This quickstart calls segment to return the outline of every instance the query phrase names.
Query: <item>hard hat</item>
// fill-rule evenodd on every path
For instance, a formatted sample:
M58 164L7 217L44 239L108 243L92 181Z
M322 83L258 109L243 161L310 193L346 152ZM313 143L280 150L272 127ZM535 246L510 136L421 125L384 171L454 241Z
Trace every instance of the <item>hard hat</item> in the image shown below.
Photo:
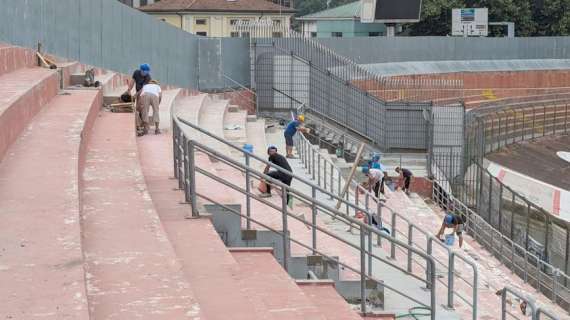
M303 115L299 115L297 118L299 121L304 122L305 120L305 116Z
M378 162L380 160L381 156L379 153L374 153L372 157L372 161L374 162Z
M453 215L449 214L446 214L445 218L444 219L445 224L451 225L453 222Z
M146 63L140 65L140 70L148 72L150 71L150 65Z
M362 173L367 174L369 173L370 169L368 166L364 166L363 168L362 166Z

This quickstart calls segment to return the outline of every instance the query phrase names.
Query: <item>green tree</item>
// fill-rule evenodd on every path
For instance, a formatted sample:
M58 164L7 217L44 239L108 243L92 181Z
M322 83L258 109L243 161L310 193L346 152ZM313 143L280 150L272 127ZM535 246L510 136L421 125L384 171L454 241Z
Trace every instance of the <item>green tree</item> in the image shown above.
M417 36L443 36L451 33L451 13L453 8L461 8L465 6L462 0L424 0L422 3L420 22L407 25L406 28L410 35Z
M555 36L570 35L570 0L544 0L534 5L533 10L533 18L537 25L536 35L545 36Z

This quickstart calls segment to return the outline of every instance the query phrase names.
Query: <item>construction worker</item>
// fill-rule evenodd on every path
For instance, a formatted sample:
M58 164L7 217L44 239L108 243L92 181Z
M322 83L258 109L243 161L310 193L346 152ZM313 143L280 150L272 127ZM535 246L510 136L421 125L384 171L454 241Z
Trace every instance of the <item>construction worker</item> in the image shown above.
M286 158L295 158L293 154L293 149L294 143L293 138L297 131L305 132L309 132L309 129L303 127L302 124L304 123L305 119L304 115L298 115L296 119L289 122L285 129L284 134L286 145Z
M377 169L383 172L383 175L379 185L379 192L384 195L385 193L384 187L386 179L388 178L388 174L386 170L384 168L380 161L381 157L382 156L378 153L374 153L371 159L368 163L368 167L371 169Z
M143 127L142 114L142 107L141 102L139 98L141 91L144 85L149 83L151 79L150 71L150 67L148 63L144 63L139 66L139 68L133 72L132 77L128 82L128 87L126 91L123 95L131 96L131 92L134 86L136 91L135 94L136 103L135 107L136 113L135 112L137 130L139 135L144 131Z
M286 170L291 171L292 170L286 158L279 154L276 146L270 145L267 150L268 156L269 156L268 161ZM271 170L271 165L266 165L263 173L271 177L284 183L285 185L290 186L292 182L293 178L290 174L285 173L278 170ZM266 183L266 191L259 196L263 198L271 197L271 184ZM288 193L287 194L287 204L291 199Z
M409 170L404 168L396 167L395 170L400 176L400 187L401 185L403 191L408 195L410 194L410 187L413 176L412 172Z
M362 172L366 175L368 179L362 186L367 187L368 191L374 191L374 195L379 198L380 190L384 188L380 185L383 183L385 174L382 170L378 169L370 168L367 166L362 167Z
M141 117L143 124L143 132L139 135L144 135L148 133L149 129L149 121L148 116L150 107L152 107L153 114L152 121L155 125L155 134L160 134L159 125L159 106L161 102L162 98L162 92L158 81L154 80L150 80L149 84L145 84L141 90L140 96L141 104Z
M436 237L442 241L445 241L441 238L446 228L453 228L453 234L457 234L459 241L459 246L461 249L463 242L463 238L462 234L464 230L465 216L453 214L451 209L446 214L442 222L442 224L436 236Z

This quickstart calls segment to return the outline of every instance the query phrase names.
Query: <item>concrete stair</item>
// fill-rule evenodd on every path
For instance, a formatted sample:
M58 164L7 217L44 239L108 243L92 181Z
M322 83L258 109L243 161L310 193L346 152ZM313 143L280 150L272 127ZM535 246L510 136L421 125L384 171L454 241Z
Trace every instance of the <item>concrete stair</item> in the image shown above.
M57 94L59 86L58 76L57 71L43 68L35 67L18 69L0 76L0 82L2 85L0 88L0 160L3 158L8 148L17 138L38 112Z
M302 319L306 320L317 319L332 319L325 316L312 302L281 267L272 255L272 248L266 251L256 250L231 250L232 256L236 259L240 266L239 278L243 293L251 297L262 304L275 319Z
M0 196L2 223L0 227L1 266L0 271L0 293L4 298L0 300L1 315L7 319L90 319L87 301L79 216L80 193L82 185L78 183L84 164L85 146L101 102L101 93L97 91L63 91L57 96L58 80L56 71L37 68L18 69L20 64L11 65L12 71L1 76L2 92L1 134L4 157L0 163ZM17 56L25 55L18 49ZM11 49L2 48L4 52ZM10 69L2 65L4 70Z
M300 287L305 294L326 318L332 320L358 320L363 318L356 311L345 304L344 298L339 295L334 286L334 281L330 280L296 280L297 285Z

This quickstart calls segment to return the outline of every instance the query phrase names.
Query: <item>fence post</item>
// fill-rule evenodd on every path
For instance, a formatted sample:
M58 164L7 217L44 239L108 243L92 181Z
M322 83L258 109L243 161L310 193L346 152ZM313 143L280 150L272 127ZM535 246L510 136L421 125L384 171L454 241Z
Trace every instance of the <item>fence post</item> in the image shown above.
M197 203L196 175L195 168L196 170L195 161L195 148L194 141L190 140L188 143L188 160L189 182L190 200L192 213L192 217L198 217L199 215Z
M382 212L382 203L379 198L377 202L377 215L379 224L383 227L383 222L382 217L383 219ZM381 236L378 236L377 238L377 242L378 246L382 247ZM382 230L381 231L382 233Z
M408 227L408 245L411 247L408 249L407 266L407 270L408 272L412 272L412 252L411 248L413 245L413 224L410 223Z
M250 168L250 158L249 153L245 153L245 164L247 168L246 169L245 175L246 181L246 214L247 218L246 223L246 229L249 230L251 229L251 223L250 219L251 215L251 199L250 195L251 191L251 176L249 168Z
M316 229L317 223L316 218L317 220L317 210L315 202L313 201L312 204L312 243L313 255L316 255L317 241L317 234ZM312 190L312 196L313 200L316 198L316 189L313 185Z
M454 270L455 254L454 252L450 252L448 259L448 304L447 306L449 309L453 309L454 287Z
M287 212L288 203L287 198L288 192L287 188L283 187L282 190L282 216L283 238L283 266L286 271L288 271L288 218L287 220L288 210Z
M366 266L365 247L365 237L363 228L361 225L360 230L360 284L361 306L361 311L364 315L366 312L366 296L365 289L366 281L365 270Z
M317 151L317 185L320 186L321 186L321 167L320 162L321 164L321 158L320 151Z
M394 239L396 239L396 231L397 233L396 226L396 214L394 211L392 214L392 219L391 224L392 222L392 227L391 234ZM395 259L396 252L395 251L395 243L393 242L391 242L391 253L390 257L393 259Z
M173 164L174 178L178 178L178 165L177 167L178 160L178 156L177 152L179 147L178 145L178 141L177 136L178 138L178 132L179 128L174 120L172 120L172 126L173 130L172 134L173 144Z
M334 189L334 170L332 162L330 165L331 166L330 171L330 191L331 195L330 197L331 201L333 199Z

